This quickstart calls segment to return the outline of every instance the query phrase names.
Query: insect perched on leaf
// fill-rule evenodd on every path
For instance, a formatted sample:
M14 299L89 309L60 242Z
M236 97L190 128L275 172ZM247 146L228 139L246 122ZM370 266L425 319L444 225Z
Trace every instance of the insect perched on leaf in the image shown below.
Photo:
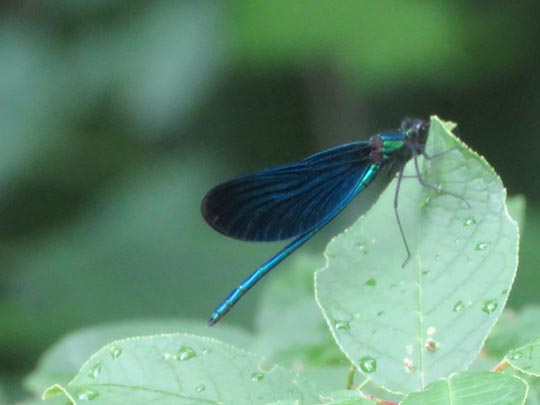
M207 223L220 233L233 238L248 241L277 241L295 238L290 243L257 269L245 280L214 310L209 321L210 326L218 322L238 301L251 288L272 269L307 241L333 219L380 174L398 177L394 201L394 209L407 255L403 267L411 257L410 250L401 223L398 211L398 197L405 166L408 161L413 159L417 178L423 186L463 199L459 196L426 183L420 172L418 161L420 155L427 159L431 159L441 154L430 156L426 154L425 149L430 123L416 119L404 119L398 131L381 133L373 136L367 141L349 143L320 152L297 162L263 170L220 184L208 192L202 202L202 214Z

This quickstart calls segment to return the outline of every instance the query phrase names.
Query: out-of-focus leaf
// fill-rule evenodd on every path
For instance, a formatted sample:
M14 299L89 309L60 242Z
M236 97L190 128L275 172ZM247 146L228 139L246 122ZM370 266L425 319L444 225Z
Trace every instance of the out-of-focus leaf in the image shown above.
M433 117L426 150L431 154L456 148L440 157L424 162L423 174L426 181L463 197L471 207L455 196L441 194L423 187L415 180L404 180L399 197L399 211L412 256L406 267L402 267L405 251L392 209L395 187L389 187L371 211L351 228L331 242L327 248L328 266L316 274L317 298L336 340L349 359L374 382L395 392L408 392L422 389L431 382L466 368L477 356L487 335L503 309L516 272L518 231L517 225L508 215L505 204L506 196L502 182L485 160L470 150L449 132L454 126Z
M153 336L116 341L105 347L90 358L81 369L75 378L66 386L55 385L45 392L45 397L63 394L72 399L91 400L96 404L127 403L193 404L204 403L244 404L265 403L286 400L298 400L304 403L314 404L319 402L316 392L312 386L300 377L276 365L266 364L264 359L213 339L181 334Z
M257 335L254 351L270 356L274 361L289 367L294 367L298 371L302 371L305 366L312 365L325 366L341 364L346 372L349 363L337 347L330 334L314 298L313 281L315 271L323 265L323 259L304 255L298 257L286 266L270 279L264 289L260 306L256 319Z
M517 311L508 311L500 318L492 332L486 341L485 348L490 357L497 358L502 358L509 351L525 344L540 335L540 306L535 306L531 305Z
M13 22L2 21L0 25L0 183L3 187L9 178L31 165L32 162L55 146L59 139L64 135L63 130L70 119L65 119L77 104L72 98L71 87L73 78L61 62L60 56L53 43L47 39L47 32L29 30Z
M526 208L526 201L525 196L521 195L518 195L508 198L507 203L508 210L511 217L517 222L519 226L520 231L522 233L525 220Z
M313 280L315 270L323 266L323 258L299 254L268 279L263 289L261 301L256 318L257 335L254 344L253 351L267 356L273 361L301 373L318 386L323 392L333 390L337 387L345 387L349 366L349 362L341 352L333 340L314 298Z
M538 286L540 282L538 247L540 244L540 208L530 203L527 208L526 222L522 230L522 236L520 246L520 259L519 266L520 270L517 277L514 290L519 293L511 294L509 305L514 308L527 307L534 304L540 305L540 296L538 293Z
M46 351L40 360L37 367L26 379L26 387L39 396L47 387L56 384L67 384L91 355L110 342L123 338L155 334L171 333L180 331L194 334L211 336L240 347L251 347L251 337L243 330L225 325L215 328L209 329L206 322L183 320L156 320L127 321L101 325L80 330L67 335Z
M229 58L227 36L224 31L223 4L218 2L197 1L193 2L162 1L150 3L144 13L130 23L120 35L115 48L109 48L121 76L120 92L124 108L137 134L146 137L152 137L162 133L168 133L179 123L183 123L203 101L214 87L219 76L223 73Z
M403 405L484 405L488 404L493 405L517 405L524 404L527 394L528 388L526 383L518 377L506 374L484 371L486 372L465 372L457 374L443 380L434 382L427 386L424 391L407 395L405 399L399 404Z
M283 65L313 60L316 54L338 63L351 77L359 81L362 87L375 91L387 90L389 85L415 80L423 82L454 83L468 79L482 80L486 76L484 67L488 64L491 68L490 73L505 72L509 65L518 66L519 57L527 56L514 46L517 37L504 37L496 44L497 52L486 52L485 39L500 32L500 14L478 9L472 12L470 8L460 7L458 3L440 3L379 1L368 4L356 1L342 1L337 8L332 2L288 1L284 0L264 1L245 0L235 2L231 16L237 53L245 60L260 67ZM523 30L515 29L516 34L524 43L532 37ZM469 52L464 52L463 47L474 50L475 58L471 58ZM477 18L482 18L483 24L473 24Z
M505 358L513 367L526 374L532 375L537 377L540 376L540 338L537 338L527 344L511 350L505 357Z
M207 317L221 296L240 279L242 270L255 265L276 247L271 246L249 245L218 235L206 225L200 215L200 201L208 187L212 164L195 158L181 161L165 161L142 167L128 178L114 185L109 193L104 193L87 215L51 235L20 246L13 255L18 259L9 263L11 272L18 274L17 278L5 284L0 309L0 322L5 333L0 334L0 348L16 348L26 355L37 347L42 350L67 331L85 325L119 318L159 316ZM250 301L256 297L254 293L228 317L229 321L250 312Z

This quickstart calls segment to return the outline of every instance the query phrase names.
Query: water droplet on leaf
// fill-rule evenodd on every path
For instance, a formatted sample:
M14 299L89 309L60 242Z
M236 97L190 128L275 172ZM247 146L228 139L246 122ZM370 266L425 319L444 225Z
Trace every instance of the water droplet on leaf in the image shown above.
M425 344L424 346L426 350L432 352L436 350L437 348L437 342L434 340L430 338L428 339L427 339Z
M362 370L367 373L372 373L376 371L377 367L377 363L375 359L369 356L363 356L359 361L359 365Z
M337 330L344 330L346 331L350 329L350 325L349 322L345 321L335 321L334 325Z
M488 314L492 314L497 308L498 307L498 303L494 300L488 300L484 302L482 306L482 311Z
M101 369L101 362L99 362L97 363L89 369L88 376L89 377L94 379L98 377L100 373Z
M195 390L197 391L195 392L201 392L205 391L206 387L204 384L200 384L202 385L197 386Z
M490 243L486 242L481 242L477 244L475 249L478 251L482 251L487 249L490 245Z
M259 382L263 380L264 378L264 374L260 372L253 372L251 376L251 380L254 382Z
M414 364L410 359L406 358L404 358L403 362L405 370L409 374L413 372L415 368Z
M374 279L372 278L368 280L364 283L364 285L373 287L377 285L377 281Z
M465 220L463 224L465 225L463 226L471 226L476 224L477 223L474 217L470 217L466 219Z
M366 245L361 243L356 243L355 246L360 250L361 250L364 255L367 255L369 251Z
M110 347L109 352L110 355L112 359L116 361L121 355L123 351L122 347L115 345L114 345Z
M520 359L523 355L523 353L519 351L511 351L508 357L511 360L516 360Z
M99 396L99 395L98 391L90 389L85 389L83 388L77 392L77 396L79 400L86 401L90 401L94 399Z
M182 346L178 351L176 357L177 360L182 361L188 360L194 357L196 357L196 352L190 347L186 346Z
M456 302L453 308L454 313L455 312L458 312L462 310L465 306L463 302L460 300Z

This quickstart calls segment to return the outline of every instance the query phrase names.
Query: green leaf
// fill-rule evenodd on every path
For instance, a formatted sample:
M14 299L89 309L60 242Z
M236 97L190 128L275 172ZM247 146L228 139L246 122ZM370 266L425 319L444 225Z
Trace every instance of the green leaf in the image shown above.
M314 299L313 284L314 271L323 266L323 258L300 253L286 264L285 268L273 275L266 283L256 316L256 336L253 348L253 352L262 354L277 363L301 373L323 391L332 391L339 387L345 387L350 364L335 343L320 311Z
M526 207L526 198L522 195L515 195L507 199L507 205L510 216L517 222L519 226L520 232L522 232L524 224L525 219Z
M523 380L518 377L506 374L484 371L478 372L466 372L454 375L448 378L433 383L426 387L424 391L407 395L400 405L487 405L516 405L523 404L526 398L528 389L527 385Z
M408 392L422 389L431 382L467 367L478 354L487 335L503 309L516 272L518 233L517 224L509 217L505 204L506 192L498 176L485 160L469 149L449 132L455 126L433 117L426 150L430 155L451 150L437 158L423 161L422 170L425 181L464 198L470 207L458 198L423 187L414 179L404 179L399 197L399 212L412 255L408 264L402 269L405 251L392 207L395 191L395 184L388 188L370 212L349 229L330 242L326 251L327 267L316 274L316 296L336 340L349 359L374 382L395 392ZM405 171L414 174L411 161Z
M540 306L530 305L514 313L513 311L506 311L496 325L486 342L485 350L489 356L496 358L501 358L509 351L515 348L526 344L540 335Z
M536 338L535 340L525 345L510 351L504 358L515 368L524 373L536 376L540 376L540 338Z
M158 319L154 320L139 320L109 323L82 329L67 335L46 351L39 361L36 369L25 379L25 387L39 396L46 388L54 384L66 385L91 355L110 342L123 338L161 333L172 333L180 330L185 332L211 336L227 342L236 344L240 347L250 346L252 337L242 330L226 325L222 325L218 328L208 328L206 322L199 321Z
M353 390L343 390L339 391L336 391L326 395L322 396L323 404L342 405L368 405L376 403L369 399L364 398L359 391Z
M337 347L327 327L323 317L314 299L313 284L314 271L323 265L324 260L303 254L295 258L291 263L288 269L284 269L270 279L263 292L260 307L256 319L257 336L253 351L268 356L273 360L285 366L294 366L296 370L303 370L306 365L328 366L342 364L343 368L343 375L346 375L349 363Z
M77 375L67 386L54 385L44 393L44 398L62 394L75 403L75 399L90 400L95 404L129 403L190 404L246 404L296 400L311 404L318 403L317 393L305 380L279 366L265 363L264 359L213 339L184 334L174 334L134 338L116 341L101 349L86 362Z

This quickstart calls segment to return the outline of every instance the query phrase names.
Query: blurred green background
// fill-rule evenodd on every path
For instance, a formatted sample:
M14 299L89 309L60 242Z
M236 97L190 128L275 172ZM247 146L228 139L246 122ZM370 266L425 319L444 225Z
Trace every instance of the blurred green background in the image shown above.
M234 286L281 245L232 241L211 230L200 217L199 202L209 188L235 175L300 158L327 147L367 138L378 131L397 128L403 116L429 117L432 113L459 123L458 135L493 164L512 194L525 194L528 206L521 251L521 264L509 305L515 309L529 302L539 302L540 178L538 174L540 90L540 2L512 2L332 1L236 0L225 1L7 0L0 3L0 385L12 387L33 368L41 352L65 333L79 327L117 319L179 317L207 319L212 309ZM224 322L250 327L261 285L246 297ZM359 215L350 209L304 249L320 253L328 239Z

